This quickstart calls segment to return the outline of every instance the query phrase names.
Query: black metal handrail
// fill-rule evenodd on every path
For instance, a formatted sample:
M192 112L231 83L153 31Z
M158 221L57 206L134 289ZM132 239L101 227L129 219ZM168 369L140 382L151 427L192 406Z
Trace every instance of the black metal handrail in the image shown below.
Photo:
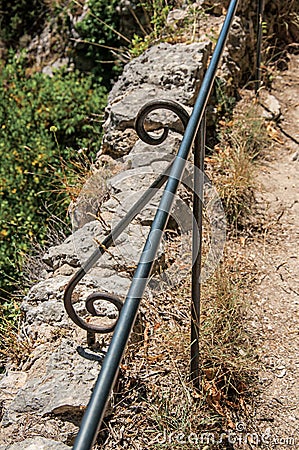
M261 84L261 50L262 42L263 24L264 4L264 0L258 0L257 19L257 44L256 65L256 70L255 91L257 97L258 97Z
M192 247L193 251L191 321L191 378L195 386L198 386L200 377L199 368L199 338L201 251L202 207L204 175L205 129L205 110L230 28L238 5L238 0L231 0L217 43L203 81L190 118L186 111L179 104L167 100L153 101L144 106L137 115L135 127L140 138L152 145L161 144L166 138L169 130L165 128L161 137L154 137L148 134L144 127L144 120L150 112L158 108L169 109L179 116L185 128L183 138L177 155L164 173L159 176L99 246L70 281L66 289L64 299L66 311L76 324L87 331L89 343L93 343L95 333L114 332L90 401L85 412L80 429L73 448L75 450L89 450L92 446L104 416L107 403L118 373L120 364L146 287L150 276L163 233L169 217L177 190L181 182L188 157L194 143L194 184L193 213L195 218ZM73 306L72 295L76 286L85 275L125 229L154 195L166 182L164 191L136 270L124 304L117 296L105 293L94 293L86 299L86 308L89 313L96 316L97 312L93 305L96 300L104 300L112 302L119 310L118 320L112 326L103 328L85 321L79 317ZM259 0L259 11L262 11L262 0ZM260 53L261 39L259 39L258 55ZM261 28L262 23L259 12L259 25ZM258 91L260 84L260 77L256 86ZM259 27L257 33L261 38L261 32ZM260 55L256 63L260 65Z

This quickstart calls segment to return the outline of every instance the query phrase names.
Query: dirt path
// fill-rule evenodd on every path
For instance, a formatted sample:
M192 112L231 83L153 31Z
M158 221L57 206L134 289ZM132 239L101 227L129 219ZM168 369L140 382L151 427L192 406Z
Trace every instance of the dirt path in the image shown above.
M249 324L250 334L257 344L260 359L259 386L261 393L257 399L250 427L259 436L259 447L268 449L299 448L299 313L299 253L298 249L299 239L299 132L298 128L299 118L299 55L292 57L289 70L276 79L272 93L280 102L283 117L280 123L284 144L280 146L272 160L263 165L259 178L261 191L257 198L259 211L263 211L264 231L257 240L247 245L246 255L255 265L259 274L255 290L250 294L251 312Z

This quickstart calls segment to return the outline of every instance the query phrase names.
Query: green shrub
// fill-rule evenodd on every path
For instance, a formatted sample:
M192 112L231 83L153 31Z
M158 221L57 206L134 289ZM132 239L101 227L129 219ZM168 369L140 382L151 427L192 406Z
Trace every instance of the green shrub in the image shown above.
M26 33L31 32L33 27L36 31L41 27L44 21L47 10L47 6L43 0L18 0L6 1L0 0L1 19L0 38L11 46L15 46L18 44L19 38Z
M111 56L111 49L117 50L120 45L125 42L118 32L120 18L116 8L119 2L118 0L112 0L109 2L106 0L88 0L88 10L83 20L77 23L76 30L80 37L81 43L77 46L76 51L77 56L83 63L83 69L85 65L94 73L104 78L105 83L109 83L111 76L111 71L117 70L117 58Z
M0 288L3 297L5 292L10 290L24 252L28 251L32 237L36 237L41 241L45 236L50 213L66 218L67 194L61 181L65 177L63 162L78 158L78 150L83 148L90 157L99 149L101 134L101 124L99 120L89 120L101 113L106 103L106 93L99 78L96 83L93 77L63 70L57 71L52 78L39 72L30 75L26 74L26 57L11 55L9 61L0 71L0 257Z

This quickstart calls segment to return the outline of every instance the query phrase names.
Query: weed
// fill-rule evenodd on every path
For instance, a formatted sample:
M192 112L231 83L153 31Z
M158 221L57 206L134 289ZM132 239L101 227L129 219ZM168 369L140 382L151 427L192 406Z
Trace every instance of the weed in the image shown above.
M214 91L215 100L216 104L217 116L223 118L225 117L229 119L232 116L234 107L236 104L236 97L227 95L228 89L226 82L222 79L217 76L215 80Z
M178 0L170 2L166 0L151 0L146 2L141 3L146 20L146 24L142 29L140 34L135 34L129 49L130 54L134 57L138 56L148 48L160 42L167 42L171 43L184 42L194 42L198 33L198 25L200 20L205 16L205 12L202 7L195 4L190 4L186 9L181 10L182 14L178 19L169 20L169 13L173 10L182 6L182 2Z
M5 363L8 359L18 366L28 357L33 347L33 344L30 338L20 332L20 319L21 319L19 307L18 296L9 301L2 302L0 306L0 373Z
M263 42L264 54L264 59L265 63L263 67L263 73L266 85L269 84L269 78L274 67L284 71L288 65L288 52L296 51L298 49L299 29L299 4L297 0L291 0L287 2L278 2L274 4L270 3L265 6L265 21L263 25L263 29L267 29L267 36L264 36Z
M208 171L222 201L228 221L232 224L237 227L242 224L243 220L248 214L254 199L255 173L255 161L258 156L263 154L266 148L270 147L270 142L264 122L260 117L254 104L253 103L250 107L246 106L241 114L231 120L220 121L219 142L215 147L212 155L207 159L208 167Z
M167 0L150 0L141 4L148 18L148 25L154 39L157 39L160 35L162 31L165 26L168 14L170 10L170 6Z
M120 67L120 60L121 46L130 44L130 40L118 31L119 27L120 18L117 12L118 0L109 1L105 0L89 0L87 3L74 0L72 3L83 10L88 7L83 19L76 24L76 30L81 39L76 40L78 44L74 50L75 60L77 60L79 65L83 65L96 75L101 77L107 86L110 86L111 80L111 71L117 75L121 69Z
M18 44L19 38L27 32L31 32L33 25L38 30L43 24L45 19L45 15L48 11L48 6L41 0L21 0L17 2L1 2L0 6L1 12L1 23L0 38L6 42L10 46Z

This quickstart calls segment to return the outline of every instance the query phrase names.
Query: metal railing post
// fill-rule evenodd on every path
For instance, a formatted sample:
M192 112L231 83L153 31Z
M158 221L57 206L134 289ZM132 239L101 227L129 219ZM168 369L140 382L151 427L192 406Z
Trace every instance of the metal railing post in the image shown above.
M264 0L258 0L257 19L258 17L257 26L257 46L256 67L255 93L258 98L261 84L261 58L262 38L263 30L262 26L263 22L264 4Z
M199 353L200 314L201 284L200 273L201 275L202 245L202 217L204 189L204 168L205 148L206 126L206 111L202 119L199 132L199 145L195 145L194 154L194 175L193 198L193 220L192 247L192 289L191 312L191 349L190 376L193 383L194 387L198 389L200 384Z

